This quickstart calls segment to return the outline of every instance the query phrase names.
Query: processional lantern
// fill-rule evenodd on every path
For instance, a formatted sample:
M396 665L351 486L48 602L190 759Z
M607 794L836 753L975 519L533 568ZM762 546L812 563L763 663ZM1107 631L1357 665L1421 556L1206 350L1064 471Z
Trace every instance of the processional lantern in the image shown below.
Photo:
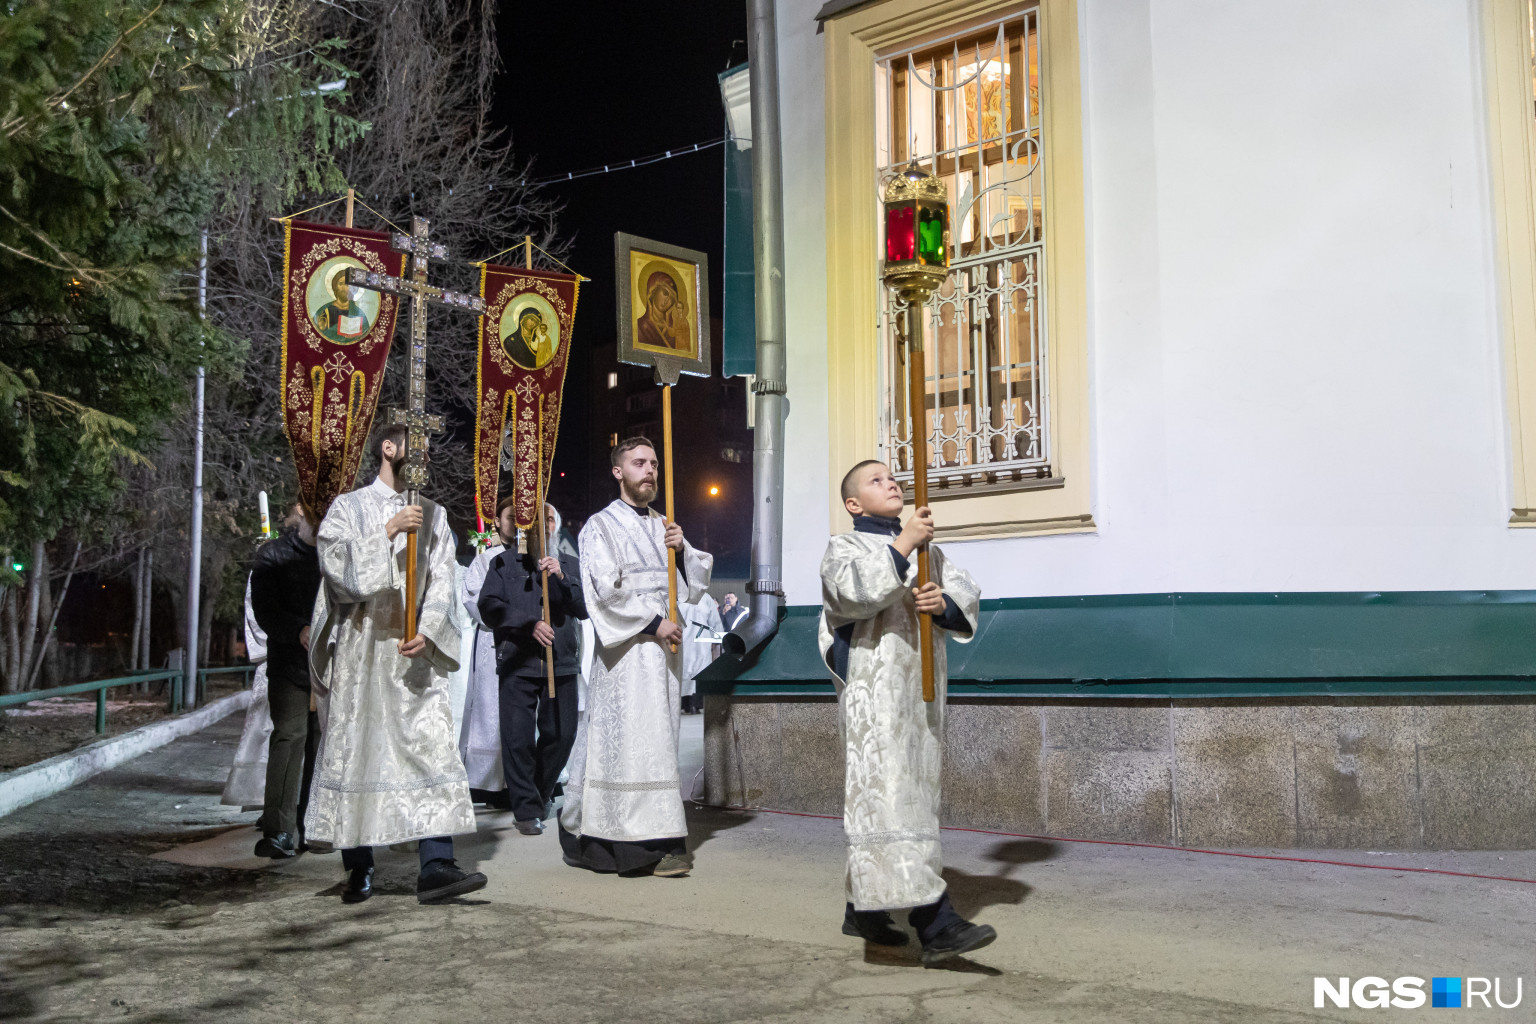
M928 505L927 475L929 452L926 405L926 377L921 333L915 313L946 280L949 270L948 191L940 178L921 169L915 161L886 184L883 198L885 225L885 258L882 273L883 281L901 299L900 322L907 353L910 454L915 509ZM935 698L932 618L921 614L919 628L923 699L931 703ZM919 588L931 580L927 546L916 551Z
M922 305L948 276L948 201L946 187L937 176L925 172L914 162L888 182L884 191L885 245L884 280L908 305Z

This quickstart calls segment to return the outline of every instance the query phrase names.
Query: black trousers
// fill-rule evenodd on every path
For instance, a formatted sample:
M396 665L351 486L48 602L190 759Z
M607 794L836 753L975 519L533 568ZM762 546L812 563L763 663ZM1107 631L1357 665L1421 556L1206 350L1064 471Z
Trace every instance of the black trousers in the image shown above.
M307 686L301 688L284 679L269 679L268 699L273 725L269 745L263 816L266 835L284 832L297 839L302 821L300 807L301 795L307 798L307 761L311 773L314 747L318 740L317 716L309 711L310 692Z
M418 841L418 848L420 871L424 873L436 861L453 861L453 841L451 835L442 837L424 838ZM372 868L374 864L373 847L344 848L341 852L341 857L344 868L349 871L361 868Z
M541 820L574 744L578 720L576 675L556 676L556 696L552 701L548 695L547 679L505 675L499 679L499 718L504 776L512 811L517 821Z

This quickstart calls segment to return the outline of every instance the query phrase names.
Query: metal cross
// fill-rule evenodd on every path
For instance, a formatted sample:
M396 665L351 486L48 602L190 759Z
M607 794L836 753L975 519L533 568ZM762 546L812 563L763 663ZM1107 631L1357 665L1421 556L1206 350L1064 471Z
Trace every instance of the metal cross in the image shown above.
M411 298L411 336L408 369L408 400L406 409L393 411L393 422L406 424L408 431L406 466L402 474L408 504L418 504L420 491L427 482L427 433L442 430L441 417L425 413L426 339L426 315L429 302L484 315L485 305L482 297L438 288L427 284L428 260L447 259L448 253L446 246L428 240L429 221L420 217L413 217L411 234L394 233L390 242L393 251L411 253L411 277L407 279L359 269L350 270L347 280L354 285Z

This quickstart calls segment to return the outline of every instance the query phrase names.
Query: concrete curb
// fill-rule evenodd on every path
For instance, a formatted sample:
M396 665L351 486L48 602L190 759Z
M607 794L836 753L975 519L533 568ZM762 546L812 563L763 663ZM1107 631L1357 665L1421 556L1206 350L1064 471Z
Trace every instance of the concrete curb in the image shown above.
M160 747L178 738L192 734L247 706L253 696L250 690L223 697L190 713L152 723L118 736L103 740L0 776L0 817L59 792L81 781Z

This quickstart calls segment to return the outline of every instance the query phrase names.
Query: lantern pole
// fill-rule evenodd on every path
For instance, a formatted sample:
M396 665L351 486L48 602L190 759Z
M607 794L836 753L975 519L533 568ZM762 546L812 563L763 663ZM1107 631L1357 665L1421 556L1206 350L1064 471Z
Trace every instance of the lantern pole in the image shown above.
M928 507L928 443L925 359L918 311L948 276L948 214L947 191L939 178L922 170L915 161L888 182L884 192L886 239L885 283L901 298L900 323L907 354L908 372L907 391L914 512ZM932 615L919 614L919 640L923 698L926 703L936 700ZM918 589L930 583L929 550L926 544L916 550Z
M924 351L913 303L908 300L903 313L905 338L908 348L908 400L913 476L914 513L928 506L928 474L926 415L926 380ZM936 699L934 664L932 615L920 614L920 657L923 701L931 703ZM928 545L924 544L916 552L918 589L924 588L930 581L930 561Z

